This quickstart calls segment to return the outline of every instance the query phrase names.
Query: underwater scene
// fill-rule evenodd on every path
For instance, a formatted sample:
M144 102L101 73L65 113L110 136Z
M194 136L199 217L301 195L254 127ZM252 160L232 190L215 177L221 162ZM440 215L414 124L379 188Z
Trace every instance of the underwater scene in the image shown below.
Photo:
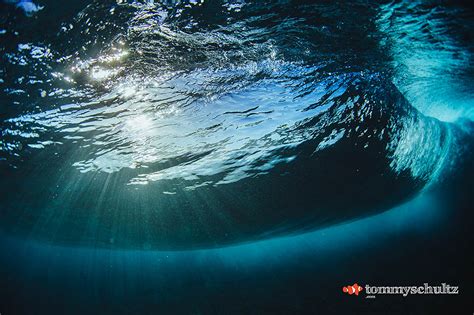
M383 1L199 0L73 0L0 0L0 315L21 314L343 314L471 314L474 310L473 202L474 142L474 9L468 1L402 0Z

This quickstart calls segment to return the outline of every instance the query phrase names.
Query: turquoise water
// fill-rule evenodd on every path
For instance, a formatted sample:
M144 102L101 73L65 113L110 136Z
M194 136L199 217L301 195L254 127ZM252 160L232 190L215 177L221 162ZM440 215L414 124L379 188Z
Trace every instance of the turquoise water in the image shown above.
M1 2L0 25L0 159L2 276L9 284L2 288L1 306L12 313L270 313L312 312L317 308L339 313L340 287L356 281L391 285L430 282L469 283L468 271L472 261L467 254L472 248L470 180L472 172L472 90L473 12L464 3L394 2L190 1L78 1L67 4L52 2ZM400 305L393 301L377 301L373 306L400 310L418 309L420 300ZM445 300L429 299L433 309L447 305ZM363 312L368 305L349 304Z

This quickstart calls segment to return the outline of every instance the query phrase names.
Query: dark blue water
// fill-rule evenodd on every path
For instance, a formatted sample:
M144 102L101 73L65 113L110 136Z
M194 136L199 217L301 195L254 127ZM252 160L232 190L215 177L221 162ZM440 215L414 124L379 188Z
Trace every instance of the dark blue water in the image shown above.
M464 3L431 2L191 1L75 1L71 3L3 1L0 5L0 175L1 288L0 314L105 314L338 313L347 307L358 312L411 313L458 308L470 312L468 296L472 295L472 192L470 180L473 173L473 11ZM444 282L461 286L460 296L384 297L371 301L342 295L340 287L357 282L384 285L418 285Z

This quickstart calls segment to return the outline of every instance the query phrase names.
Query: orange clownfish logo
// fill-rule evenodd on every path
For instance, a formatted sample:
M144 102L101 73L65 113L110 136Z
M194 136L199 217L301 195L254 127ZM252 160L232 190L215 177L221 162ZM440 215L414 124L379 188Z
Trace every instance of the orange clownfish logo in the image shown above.
M345 286L342 288L343 292L348 293L349 295L356 294L354 295L359 295L359 291L360 293L363 289L364 288L360 286L356 283L354 284L349 286Z

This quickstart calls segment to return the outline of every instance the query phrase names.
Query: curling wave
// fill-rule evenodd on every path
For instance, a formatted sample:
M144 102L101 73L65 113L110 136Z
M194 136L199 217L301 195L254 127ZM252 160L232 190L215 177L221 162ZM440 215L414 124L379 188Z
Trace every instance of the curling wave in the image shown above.
M397 81L401 70L392 65L400 53L388 53L384 44L388 37L383 22L391 8L365 6L357 2L345 5L301 3L297 8L286 2L200 1L178 2L98 1L89 4L77 14L71 6L71 18L51 26L40 34L28 32L28 27L43 23L41 15L32 20L11 12L3 19L7 41L2 43L2 95L5 117L1 123L0 159L2 200L1 229L10 233L67 245L171 249L215 246L301 232L383 211L412 197L450 172L459 154L459 144L471 138L464 127L436 119L421 107L414 108L406 98L413 87Z

